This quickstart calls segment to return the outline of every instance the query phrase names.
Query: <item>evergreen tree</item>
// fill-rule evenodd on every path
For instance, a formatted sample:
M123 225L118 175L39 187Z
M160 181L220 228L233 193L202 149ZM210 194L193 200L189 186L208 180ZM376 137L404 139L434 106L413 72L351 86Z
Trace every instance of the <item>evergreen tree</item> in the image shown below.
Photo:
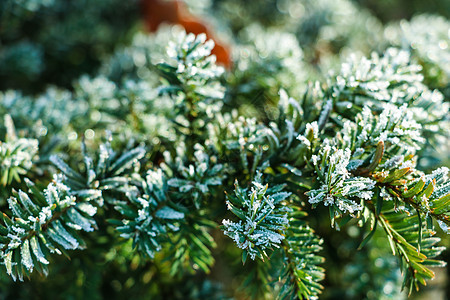
M0 114L4 122L0 126L0 204L2 208L0 228L1 297L9 298L53 297L84 298L224 299L233 298L327 299L337 297L379 299L398 299L417 291L435 276L436 268L446 266L445 252L450 231L450 194L448 140L450 127L444 27L450 23L442 17L418 16L408 22L384 26L366 10L353 20L344 19L359 8L349 1L271 1L265 6L231 0L196 6L188 1L200 14L215 8L221 13L220 25L237 34L233 68L229 71L215 62L214 43L203 34L195 36L176 26L163 26L153 35L136 32L129 46L120 46L107 58L96 57L89 74L79 76L67 90L67 82L48 77L19 77L0 87ZM31 44L13 41L11 33L21 31L30 18L38 20L42 9L64 7L59 1L6 2L1 14L18 22L0 37L10 46L0 51L1 71L9 68L30 76L41 73L43 63L56 63L53 56L41 61L40 50L29 51L30 63L19 58ZM233 8L252 10L247 19L234 22ZM38 94L28 94L36 89L20 88L26 82L42 86L57 82ZM434 22L440 25L426 31L419 24ZM44 40L35 39L37 49L48 47ZM371 34L365 43L357 43L364 34ZM265 20L275 6L276 13L272 19ZM71 79L81 72L68 70Z

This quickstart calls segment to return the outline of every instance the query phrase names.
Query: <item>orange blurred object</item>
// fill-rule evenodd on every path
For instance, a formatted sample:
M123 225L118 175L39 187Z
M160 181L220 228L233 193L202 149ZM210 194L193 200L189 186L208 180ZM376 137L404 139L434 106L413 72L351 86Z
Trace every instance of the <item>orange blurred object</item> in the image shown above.
M175 0L170 1L166 0L141 0L141 4L145 25L150 32L156 31L160 24L166 23L171 24L178 24L184 27L187 32L196 34L205 33L208 39L214 40L215 46L212 52L217 58L217 62L221 63L227 68L231 68L232 65L229 48L225 45L221 44L214 36L214 35L200 19L191 14L183 1Z

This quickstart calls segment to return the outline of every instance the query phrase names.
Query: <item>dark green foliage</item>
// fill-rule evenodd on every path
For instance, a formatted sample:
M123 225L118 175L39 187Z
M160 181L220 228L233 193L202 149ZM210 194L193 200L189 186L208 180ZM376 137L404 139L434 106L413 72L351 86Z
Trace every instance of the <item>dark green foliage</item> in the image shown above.
M170 201L167 197L168 187L166 179L163 176L161 170L156 171L149 171L146 176L146 180L142 182L142 195L136 194L131 191L127 194L128 201L122 201L118 200L114 201L114 207L122 216L123 220L111 220L110 223L115 224L117 230L121 233L120 236L129 239L133 239L133 244L136 245L138 250L154 259L155 252L160 251L162 247L161 244L168 239L169 233L179 231L179 222L185 218L184 213L170 206Z
M410 294L414 289L419 290L419 283L426 286L426 280L434 278L434 272L428 268L446 265L443 261L433 259L440 254L445 248L436 246L440 239L432 236L434 235L433 230L426 227L419 214L402 214L395 210L392 202L384 203L381 214L377 218L386 232L390 244L394 255L399 256L400 264L404 278L402 287L406 286Z
M284 252L285 273L282 276L284 281L280 291L279 299L293 299L297 298L312 299L317 298L324 287L319 282L323 280L325 276L325 269L319 266L324 262L324 258L318 255L322 249L321 245L323 242L314 232L303 219L307 214L297 208L289 214L289 227L286 240L283 242Z
M52 83L68 87L72 81L82 74L94 72L99 65L102 56L112 52L116 44L127 40L127 34L132 27L137 15L137 1L127 1L105 0L93 2L83 1L70 2L59 0L26 0L22 1L6 0L0 4L0 38L2 45L0 52L0 90L14 88L33 92L42 90L47 84Z
M435 277L437 267L445 267L450 221L448 162L449 113L446 39L448 20L430 15L384 26L367 11L346 0L294 1L187 1L194 12L218 16L217 23L232 44L234 65L228 70L219 65L211 54L214 44L203 35L194 36L175 26L161 27L156 34L136 33L129 46L119 46L128 39L128 17L133 18L134 2L101 1L96 4L32 0L0 3L1 12L0 89L21 88L0 92L0 202L0 260L6 270L0 278L0 298L63 298L210 299L348 299L398 299L428 283ZM19 285L10 279L32 279ZM438 25L423 30L428 22ZM117 20L116 12L128 15ZM54 82L60 87L45 87ZM40 95L26 95L39 90Z

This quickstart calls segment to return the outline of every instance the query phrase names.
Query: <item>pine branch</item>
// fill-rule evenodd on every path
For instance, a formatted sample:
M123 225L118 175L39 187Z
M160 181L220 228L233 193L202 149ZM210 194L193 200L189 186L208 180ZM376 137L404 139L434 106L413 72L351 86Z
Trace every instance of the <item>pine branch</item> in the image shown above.
M176 206L168 197L168 186L167 181L160 168L156 171L148 171L145 181L141 182L139 189L143 192L136 191L136 192L131 191L127 193L127 201L122 200L117 200L111 203L120 214L122 219L112 219L108 221L115 226L121 237L129 239L133 239L133 245L142 253L154 259L155 253L161 250L164 243L170 242L169 234L178 231L180 227L180 223L185 217L184 209Z
M416 210L431 222L431 218L435 218L445 233L449 233L450 219L449 213L450 209L450 183L448 179L448 168L443 167L427 175L411 167L398 167L381 171L373 173L373 178L378 182L385 199L393 201L397 208L402 204L407 206L403 210L408 211Z
M426 280L434 278L436 274L428 267L442 267L447 264L442 261L433 259L441 253L446 248L434 246L441 240L432 236L436 233L425 227L418 214L410 214L400 213L394 206L393 202L384 201L382 210L380 214L376 216L386 233L392 249L393 254L399 256L400 264L404 278L402 287L407 287L410 295L414 287L419 291L419 283L426 286Z
M195 144L204 142L205 125L214 118L214 114L219 112L222 106L221 100L224 96L224 89L220 83L219 78L224 72L223 68L215 64L216 57L211 52L215 43L211 40L206 41L206 34L200 34L196 36L193 34L186 34L184 31L180 32L176 42L170 41L167 50L168 59L163 63L158 64L157 67L160 73L166 81L159 89L160 95L169 94L174 99L177 118L173 121L180 131L189 137L186 141L187 148L192 149Z
M34 139L18 138L16 134L12 118L8 115L5 115L5 123L7 131L5 142L0 141L0 184L4 186L9 185L14 181L21 182L21 175L25 175L31 168L38 152L38 141Z
M78 172L73 169L60 158L54 155L50 159L53 164L64 174L64 183L71 188L75 195L82 197L89 197L92 199L96 199L99 205L103 205L104 196L109 192L114 192L125 193L132 187L128 184L134 172L132 168L139 160L143 158L146 152L144 148L138 147L131 150L120 153L114 151L109 142L100 145L99 149L98 158L96 161L87 154L84 144L82 150L84 165L84 170Z
M343 216L341 215L346 212L353 214L362 210L364 200L370 200L373 195L372 190L375 184L372 180L368 178L352 176L347 168L350 162L351 152L348 148L345 151L331 146L325 142L318 155L313 155L311 159L315 168L319 181L319 188L313 189L306 193L309 197L308 201L315 207L319 203L323 202L325 206L330 206L330 215L334 218L335 215Z
M200 209L203 205L204 200L214 191L214 187L220 186L225 176L221 174L224 172L224 166L221 164L216 162L217 158L214 156L209 156L203 147L198 144L194 146L196 150L194 153L194 163L186 167L179 161L174 167L178 176L168 180L168 184L169 186L177 189L180 194L184 194L189 193L190 199L197 209ZM189 206L191 203L187 203Z
M288 224L288 216L289 208L282 203L290 196L290 193L282 192L283 186L278 186L268 187L268 185L263 185L261 179L261 173L253 181L251 190L239 187L238 183L235 184L235 196L228 195L227 205L229 210L241 220L237 222L224 219L222 229L226 235L233 239L239 248L243 249L242 256L243 264L247 261L248 254L253 261L257 257L263 260L268 257L267 250L272 250L280 247L281 242L285 237L285 231Z
M378 115L366 106L356 117L355 122L348 120L344 123L342 130L331 140L326 139L318 149L318 154L311 155L311 160L318 178L317 186L306 193L309 197L308 201L314 205L322 202L330 207L330 214L333 226L336 216L343 217L346 212L359 219L362 225L372 219L371 233L367 235L360 247L367 243L373 235L378 223L384 228L390 240L394 255L398 255L403 263L404 279L403 286L407 285L411 292L414 285L418 290L418 283L425 284L425 280L435 277L433 273L425 266L429 264L444 266L442 262L429 259L438 255L444 249L433 246L440 240L431 238L434 234L433 228L424 229L422 220L427 218L430 225L432 217L436 218L443 229L448 232L449 217L445 213L448 209L448 182L447 177L448 169L443 168L428 176L414 168L413 157L422 139L419 126L407 112L407 106L398 107L386 105L383 111ZM306 146L311 147L311 141L306 135L298 137ZM367 207L371 213L371 217L365 217ZM437 180L439 180L438 192L434 193ZM405 213L416 218L406 217ZM432 210L433 205L439 209Z
M206 273L209 273L215 262L215 259L210 249L218 247L210 232L212 229L217 228L217 224L214 222L207 219L203 216L195 215L197 214L185 214L185 219L177 232L175 232L171 241L171 246L167 255L167 256L172 258L173 262L171 265L170 272L172 276L178 276L182 275L187 271L193 273L201 270Z
M448 114L450 105L444 101L444 96L437 90L429 90L423 83L422 67L412 62L409 52L393 48L388 48L382 57L374 53L370 58L358 58L353 55L342 65L340 73L335 77L335 82L326 92L334 98L334 108L340 115L350 119L365 106L369 106L374 110L383 110L386 102L399 107L406 105L411 108L410 113L414 112L413 119L422 126L421 132L429 138L435 139L436 134L448 135ZM432 124L442 123L442 127L437 129Z
M282 247L284 251L285 269L281 278L283 278L283 285L280 289L278 299L294 299L298 296L298 299L317 299L324 287L318 283L325 278L325 269L318 266L324 262L324 258L317 255L322 249L321 245L323 242L307 224L304 218L307 214L297 208L290 207L294 209L289 215L289 227L286 233L286 238L282 243Z
M18 279L22 281L24 276L29 276L35 267L41 273L46 275L48 271L47 267L50 253L65 254L65 250L83 249L86 245L76 232L82 230L89 232L96 228L96 224L92 217L96 214L97 209L84 199L76 198L67 186L61 183L60 177L53 182L49 184L42 194L30 181L26 181L29 189L29 195L21 190L8 200L12 214L11 218L3 212L2 219L3 225L0 225L0 233L1 247L0 254L8 274L15 280Z

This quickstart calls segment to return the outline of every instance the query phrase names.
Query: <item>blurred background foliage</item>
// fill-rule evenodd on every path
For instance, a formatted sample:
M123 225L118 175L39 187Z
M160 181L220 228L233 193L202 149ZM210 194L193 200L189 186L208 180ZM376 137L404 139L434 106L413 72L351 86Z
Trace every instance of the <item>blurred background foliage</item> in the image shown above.
M438 14L450 19L450 4L448 1L432 0L428 1L412 0L356 0L357 3L370 9L381 21L385 23L396 20L405 19L409 19L416 14L425 13Z
M134 128L144 128L135 139L151 139L157 136L173 141L176 134L157 116L150 114L153 106L168 113L173 109L160 97L158 101L148 87L159 81L152 64L161 59L173 29L166 27L152 35L142 30L146 17L140 10L140 1L100 0L95 1L33 0L2 0L0 6L0 115L11 114L18 131L34 129L26 134L40 140L39 161L46 161L53 148L63 149L70 155L78 145L78 134L83 133L89 143L93 143L93 132L107 127L121 136L120 141L125 142L131 134L125 124L133 124ZM351 53L367 55L374 51L379 53L392 45L411 51L414 60L422 65L426 84L431 88L441 90L447 102L450 96L450 1L390 0L186 0L187 8L211 27L220 41L230 46L233 65L222 79L227 87L224 106L231 110L237 106L245 116L259 116L268 121L275 119L279 112L276 108L279 88L283 88L291 95L298 97L306 90L307 82L323 78L333 70L337 71L342 60ZM52 269L47 279L33 274L33 280L22 283L12 283L4 272L0 272L0 299L125 299L229 299L232 290L238 300L244 297L239 291L241 277L231 277L224 266L252 270L252 265L233 260L239 250L232 246L228 249L213 249L217 261L209 277L202 273L181 278L168 276L170 269L169 262L154 264L134 253L130 243L114 244L118 234L105 225L85 238L88 245L86 252L72 252L70 264L65 257L53 257ZM329 227L328 211L318 207L311 225L326 242L323 253L327 274L323 299L399 299L405 296L398 288L401 277L398 271L396 258L392 256L384 238L375 236L372 242L356 254L357 242L364 232L353 223L340 232ZM450 268L436 270L438 278L414 297L424 299L447 299L450 295ZM428 170L439 164L450 166L448 141L445 149L428 148L422 169ZM149 117L134 120L132 111L123 111L123 122L112 124L121 117L108 118L108 113L118 106L138 110ZM442 236L447 249L443 256L445 261L450 261L450 237ZM64 135L65 139L46 136L49 131ZM219 231L214 233L216 241L224 238ZM138 122L146 122L152 126L140 126ZM156 147L166 147L162 139ZM5 131L2 123L0 131L2 138ZM4 200L0 205L6 207Z
M110 54L118 46L130 40L131 33L138 17L138 0L124 1L113 0L91 1L87 0L73 1L47 0L5 0L0 2L0 89L14 88L32 92L38 92L47 84L69 87L73 80L82 74L94 72L98 67L102 58Z

